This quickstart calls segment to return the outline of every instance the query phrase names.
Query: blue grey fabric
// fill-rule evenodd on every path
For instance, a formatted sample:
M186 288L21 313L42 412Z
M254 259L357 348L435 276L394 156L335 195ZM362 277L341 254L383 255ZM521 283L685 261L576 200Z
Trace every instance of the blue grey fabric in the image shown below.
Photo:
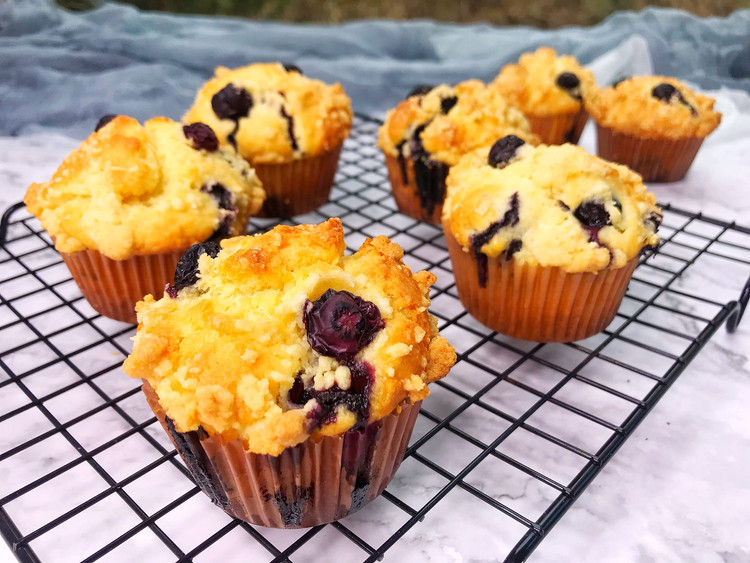
M521 53L546 43L587 63L635 34L647 41L655 72L687 79L705 88L728 87L750 91L750 10L739 10L727 18L700 19L679 11L661 9L616 13L597 26L546 31L529 28L439 24L428 21L363 21L334 26L281 24L229 18L182 16L146 12L114 3L89 12L73 14L58 8L49 0L0 0L0 135L16 135L40 131L56 131L80 138L87 136L100 116L106 113L125 113L142 120L158 114L178 119L192 102L194 92L212 73L215 65L237 66L259 61L279 60L298 64L308 76L342 83L359 112L378 116L394 105L417 83L451 83L470 78L491 79L502 65L517 58Z

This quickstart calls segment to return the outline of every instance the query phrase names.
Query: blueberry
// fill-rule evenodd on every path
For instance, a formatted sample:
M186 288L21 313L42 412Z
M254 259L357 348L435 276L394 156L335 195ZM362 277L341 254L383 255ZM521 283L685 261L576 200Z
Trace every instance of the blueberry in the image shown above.
M229 119L235 121L247 116L253 105L253 100L251 94L246 90L229 83L212 97L211 104L213 110L219 119Z
M497 168L503 168L508 165L510 161L515 155L517 148L526 143L521 139L514 135L508 135L496 141L489 151L488 162L490 166Z
M106 125L115 118L117 117L117 114L104 114L98 121L95 127L95 132L99 131L100 129Z
M611 224L610 216L602 203L595 201L583 201L574 211L574 215L584 226L595 229L600 229Z
M580 80L576 74L569 72L564 72L557 76L556 83L560 88L567 90L573 90L580 86Z
M296 376L291 389L287 395L287 399L292 407L301 408L311 399L315 399L318 403L318 408L312 410L308 416L310 420L310 430L336 421L336 410L339 405L343 405L357 417L357 426L362 426L369 416L370 404L370 389L375 376L369 363L350 360L342 364L349 368L351 376L351 384L345 391L336 385L326 390L316 390L312 387L306 389L300 373Z
M296 72L302 75L303 73L299 66L289 63L282 63L283 68L288 72Z
M299 146L296 137L294 133L294 117L289 115L286 111L284 107L282 106L280 111L281 117L287 121L287 130L292 150L295 151L299 150Z
M672 98L676 96L680 96L679 90L672 85L667 83L663 83L654 87L651 92L652 96L660 100L665 102L669 102Z
M519 220L519 200L517 191L510 197L508 209L500 220L492 223L484 230L475 234L470 237L470 244L475 256L477 264L477 274L480 287L485 287L487 282L487 270L488 262L487 257L480 249L491 240L500 229L510 226L514 226L518 224ZM513 239L506 250L506 257L509 259L515 251L520 250L521 240ZM518 247L514 250L510 247Z
M174 297L179 290L194 285L198 279L198 260L201 255L208 254L211 258L215 258L218 254L220 250L220 246L215 242L206 242L193 245L186 251L179 261L175 269L174 280L171 289L170 295Z
M208 240L211 241L217 241L229 236L231 232L231 226L237 214L237 209L235 205L235 198L234 194L218 182L214 182L201 187L201 191L209 194L216 200L220 210L219 219L219 224L217 228Z
M212 182L214 183L207 184L201 187L201 191L210 195L217 200L218 205L220 209L229 210L235 210L234 202L235 198L233 193L218 182Z
M511 260L513 256L516 252L520 251L522 247L522 240L518 239L512 239L508 244L504 252L505 260Z
M348 292L329 289L314 302L305 302L304 319L308 342L313 349L320 354L342 360L351 358L372 341L385 324L376 305Z
M457 104L458 99L456 95L441 99L441 113L446 114Z
M217 151L219 144L218 139L210 126L200 122L193 123L183 126L183 132L186 138L191 140L193 148L197 150L205 150L209 152Z
M414 96L421 96L425 95L431 91L435 87L427 84L421 84L416 86L407 94L406 98Z
M646 216L643 221L645 226L652 229L655 233L661 224L664 216L660 213L653 211Z
M668 103L672 100L675 99L681 104L687 107L693 116L697 116L697 110L685 99L680 91L672 85L667 83L663 83L654 87L651 92L652 96L664 102Z

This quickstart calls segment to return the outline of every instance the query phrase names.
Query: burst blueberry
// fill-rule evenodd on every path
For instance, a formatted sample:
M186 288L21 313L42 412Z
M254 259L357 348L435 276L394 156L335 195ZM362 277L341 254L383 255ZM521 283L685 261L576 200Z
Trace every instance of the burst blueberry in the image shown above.
M509 135L500 139L494 143L489 152L488 161L489 165L496 168L503 168L508 165L510 161L516 154L517 149L526 143L521 139L514 135Z
M457 96L449 96L451 97L441 98L441 112L444 114L448 114L449 111L457 104L458 100Z
M582 202L575 210L573 214L584 226L594 229L600 229L611 224L610 216L601 202L591 200Z
M211 127L201 122L197 122L183 126L183 132L186 138L192 142L192 146L197 150L205 150L209 152L217 151L219 144L218 139Z
M666 83L661 83L653 88L651 93L653 97L665 102L669 102L673 97L680 96L679 91L673 85Z
M296 72L302 75L303 73L299 66L296 65L291 63L282 63L283 68L288 72Z
M104 114L98 121L95 127L95 132L99 131L100 129L106 125L115 118L117 117L117 114Z
M427 84L421 84L416 86L407 94L407 98L414 96L421 96L425 95L431 91L435 87Z
M198 279L198 261L201 255L208 254L211 258L215 258L218 254L220 250L220 246L215 242L206 242L196 244L190 247L183 255L176 266L173 283L167 290L171 297L175 297L177 292L196 283Z
M319 354L333 357L340 361L351 358L372 341L385 324L376 305L348 292L329 289L314 302L306 302L304 310L304 320L308 343Z
M253 100L251 95L247 90L230 83L214 95L211 100L211 105L214 112L220 119L227 119L237 121L241 118L246 117L253 105Z

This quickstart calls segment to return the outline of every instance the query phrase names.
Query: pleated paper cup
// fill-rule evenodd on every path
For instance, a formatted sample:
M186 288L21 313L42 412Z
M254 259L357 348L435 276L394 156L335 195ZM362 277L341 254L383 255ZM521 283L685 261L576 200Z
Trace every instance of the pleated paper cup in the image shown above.
M600 332L609 325L615 316L638 261L636 256L620 268L606 269L597 273L568 273L557 267L530 266L502 256L487 259L487 277L485 286L480 286L476 258L473 252L465 252L444 223L445 233L460 301L468 312L479 321L495 331L515 338L539 342L568 342L584 339Z
M341 146L319 155L297 159L286 163L252 163L266 193L266 198L258 217L290 217L311 212L327 202L333 185L341 150Z
M413 162L411 158L400 159L386 153L385 159L394 199L400 212L417 220L439 226L441 220L442 206L445 195L445 182L449 166L440 166L432 168L426 171L425 185L435 196L435 204L431 209L422 205L418 192Z
M541 116L525 115L530 125L531 131L539 137L542 143L550 145L558 145L566 143L576 144L579 140L589 116L585 109L578 112L548 116Z
M401 404L400 412L391 414L357 431L351 431L338 436L327 436L317 441L312 438L285 450L278 456L246 452L240 440L225 441L220 437L210 436L201 429L184 433L178 432L159 404L157 393L144 381L143 390L149 404L171 439L196 482L215 504L234 517L253 524L276 528L306 528L338 520L358 510L381 494L393 477L402 460L414 427L421 403L410 404L408 400Z
M94 250L85 250L72 253L60 253L84 297L95 310L104 316L123 322L136 323L135 304L148 294L152 294L157 298L162 295L166 284L172 281L176 265L186 249L167 253L144 255L137 255L125 260L113 260Z
M684 178L704 140L702 137L691 137L683 139L658 139L640 138L618 132L606 127L597 124L597 135L598 155L605 159L625 165L641 175L646 182L674 182Z

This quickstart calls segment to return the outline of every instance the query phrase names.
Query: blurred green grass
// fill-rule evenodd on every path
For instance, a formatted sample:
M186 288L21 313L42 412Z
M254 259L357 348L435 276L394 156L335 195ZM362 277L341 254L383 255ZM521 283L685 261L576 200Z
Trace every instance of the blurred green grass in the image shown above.
M141 9L181 13L231 15L249 18L299 22L337 23L356 19L369 18L401 19L428 18L440 21L469 23L483 21L498 25L529 25L542 28L556 28L569 25L594 25L615 11L628 10L640 10L647 6L679 8L700 16L726 16L736 9L750 8L750 0L582 0L578 2L553 0L517 1L503 3L496 0L461 0L453 2L437 2L433 0L403 0L399 1L379 0L366 1L358 0L124 0ZM57 0L58 5L71 10L87 10L101 4L104 0Z

